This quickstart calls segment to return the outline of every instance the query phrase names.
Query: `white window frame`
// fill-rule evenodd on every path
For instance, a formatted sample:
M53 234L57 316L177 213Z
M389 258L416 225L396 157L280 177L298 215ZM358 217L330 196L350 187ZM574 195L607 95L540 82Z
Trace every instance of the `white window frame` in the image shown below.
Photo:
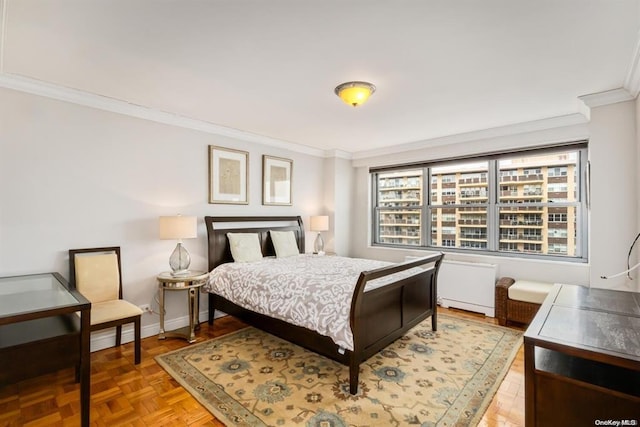
M457 159L448 159L418 164L373 168L370 172L372 176L372 246L403 247L412 249L443 250L450 252L483 252L497 256L550 259L567 261L588 262L588 223L585 171L587 166L588 153L586 140L577 142L537 149L500 153L483 156L473 156ZM538 253L535 241L528 244L528 250L523 252L500 250L500 207L514 206L504 199L500 204L500 186L509 185L500 181L500 177L517 175L515 170L499 169L499 160L511 157L526 157L563 151L574 151L578 153L575 178L579 184L575 187L576 201L564 202L551 201L543 202L535 198L528 198L519 202L529 206L548 206L574 208L576 219L575 240L575 255L555 254L557 243L549 244L546 254ZM488 160L489 166L487 173L487 191L489 195L487 206L487 236L486 249L455 247L445 245L435 246L431 244L432 234L432 215L436 214L436 209L468 207L470 205L457 205L433 200L431 168L452 165L459 163L483 162ZM377 233L379 229L377 222L378 213L377 200L377 176L382 173L404 170L422 169L422 184L421 205L413 207L421 212L422 223L420 225L421 238L419 244L408 245L379 242ZM524 175L540 174L542 169L535 166L522 171ZM560 222L548 220L561 214L548 213L545 219L547 225ZM552 173L546 176L557 177L567 177L566 172ZM479 241L477 245L466 241L464 246L482 246ZM479 207L486 206L482 203Z

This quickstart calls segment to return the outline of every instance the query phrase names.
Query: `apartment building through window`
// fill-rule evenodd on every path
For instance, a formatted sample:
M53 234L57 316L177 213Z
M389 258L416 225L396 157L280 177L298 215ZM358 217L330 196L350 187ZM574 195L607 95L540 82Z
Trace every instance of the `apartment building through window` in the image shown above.
M461 160L442 161L411 166L372 169L373 197L372 217L374 245L451 249L465 251L488 251L507 255L535 256L586 260L586 210L583 174L587 156L586 142L559 147L478 157Z

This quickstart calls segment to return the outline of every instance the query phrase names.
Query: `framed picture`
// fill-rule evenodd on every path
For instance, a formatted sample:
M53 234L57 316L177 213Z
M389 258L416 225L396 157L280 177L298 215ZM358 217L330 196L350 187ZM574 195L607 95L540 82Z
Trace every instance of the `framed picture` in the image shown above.
M280 158L263 155L263 205L292 205L292 171L293 161L289 159Z
M234 204L248 204L249 159L249 152L209 145L209 203Z

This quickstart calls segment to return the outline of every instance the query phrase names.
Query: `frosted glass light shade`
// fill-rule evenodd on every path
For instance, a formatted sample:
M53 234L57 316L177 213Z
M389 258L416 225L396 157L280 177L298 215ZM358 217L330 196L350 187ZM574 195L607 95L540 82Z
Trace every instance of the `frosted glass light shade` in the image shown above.
M375 92L376 88L373 84L367 82L357 81L353 81L351 82L347 82L340 85L335 88L335 93L347 104L356 107L365 102L369 97L369 96Z

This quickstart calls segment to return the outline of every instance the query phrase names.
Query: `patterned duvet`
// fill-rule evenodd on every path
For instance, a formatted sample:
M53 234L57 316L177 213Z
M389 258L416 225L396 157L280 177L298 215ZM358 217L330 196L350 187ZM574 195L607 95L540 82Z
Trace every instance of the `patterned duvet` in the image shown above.
M211 273L205 289L221 296L244 308L313 330L322 335L329 336L339 346L353 351L353 337L349 320L349 316L353 291L360 273L391 264L387 262L334 256L320 256L307 254L285 258L265 258L261 261L246 263L225 263L215 268ZM390 282L398 277L399 273L369 282L366 291Z

